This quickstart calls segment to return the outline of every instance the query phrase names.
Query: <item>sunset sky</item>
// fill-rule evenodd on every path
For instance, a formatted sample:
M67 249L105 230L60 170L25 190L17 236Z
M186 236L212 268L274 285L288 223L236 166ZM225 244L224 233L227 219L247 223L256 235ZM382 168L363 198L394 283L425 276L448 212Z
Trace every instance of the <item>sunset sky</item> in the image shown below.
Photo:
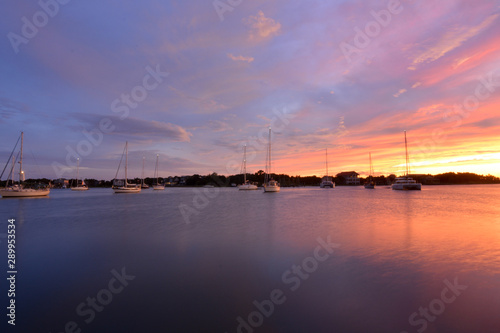
M500 176L500 3L491 0L468 1L447 0L437 1L306 1L262 0L222 1L70 1L62 5L54 0L30 1L10 1L2 6L0 61L0 162L2 169L20 133L24 131L25 169L28 177L75 178L76 153L80 155L80 175L87 178L113 179L125 144L129 142L129 176L140 176L143 155L146 159L146 176L153 176L156 154L160 155L161 176L217 173L229 175L240 172L244 144L248 146L248 173L264 168L268 126L273 126L273 172L294 175L323 175L325 171L325 147L328 151L330 174L353 170L367 176L371 151L375 174L402 174L405 160L403 131L407 130L412 173L470 172Z

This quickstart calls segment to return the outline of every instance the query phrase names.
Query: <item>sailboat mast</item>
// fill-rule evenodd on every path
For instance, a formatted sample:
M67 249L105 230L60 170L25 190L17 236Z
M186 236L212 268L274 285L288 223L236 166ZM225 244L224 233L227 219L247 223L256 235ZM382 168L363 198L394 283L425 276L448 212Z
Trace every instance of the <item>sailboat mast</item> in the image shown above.
M243 158L244 166L244 184L246 184L246 172L247 174L246 167L246 143L244 146L244 160Z
M369 154L370 170L370 177L371 177L373 173L372 160L371 155L371 151Z
M157 157L155 171L157 180L156 184L157 182L157 186L159 184L159 180L158 182L159 178L158 165L159 154L157 154Z
M328 180L328 158L327 147L326 150L326 157L325 155L326 159L326 170L327 182Z
M269 146L269 157L268 155L269 161L269 175L271 175L271 127L269 127L269 140L268 138L269 144L268 142Z
M127 174L128 158L128 142L127 140L125 149L126 151L126 155L125 172L125 183L124 185L126 188L127 184Z
M77 158L77 172L76 183L76 187L78 187L79 171L79 158Z
M145 160L145 156L143 156L143 163L141 177L142 181L141 179L141 184L143 187L144 183L144 172Z
M408 178L409 172L409 161L408 152L407 143L406 130L404 131L405 139L405 146L406 162L406 175Z
M25 133L21 132L21 145L20 154L20 158L19 165L20 163L19 170L19 178L20 184L23 180L23 171L22 167L23 157L23 138L24 134Z

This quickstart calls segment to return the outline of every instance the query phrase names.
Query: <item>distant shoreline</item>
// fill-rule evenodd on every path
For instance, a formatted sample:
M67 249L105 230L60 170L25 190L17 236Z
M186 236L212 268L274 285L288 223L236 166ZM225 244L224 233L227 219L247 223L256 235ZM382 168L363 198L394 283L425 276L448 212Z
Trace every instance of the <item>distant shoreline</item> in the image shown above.
M227 176L214 173L206 175L196 174L192 175L161 177L158 180L167 187L202 187L208 185L220 187L235 187L244 182L244 175L240 174ZM472 173L454 173L450 172L436 175L424 174L412 174L408 175L424 186L439 185L473 185L500 184L500 178L492 175L480 175ZM273 174L270 175L280 183L282 187L290 187L319 186L324 177L312 176L292 176L284 174ZM328 177L338 186L361 186L366 183L369 177L359 177L359 174L354 171L342 172ZM53 188L69 188L76 185L76 179L72 178L68 179L54 179L40 178L38 179L27 179L24 183L35 186L39 184L49 184ZM391 186L397 177L394 173L388 176L383 175L370 177L377 186ZM114 180L99 180L85 177L84 181L86 185L92 188L104 187L109 189L112 185ZM259 186L263 185L264 179L264 171L260 170L253 174L247 173L246 180ZM157 182L156 178L147 177L143 179L135 177L127 180L129 184L139 184L143 183L151 186ZM0 187L4 187L7 181L0 181Z

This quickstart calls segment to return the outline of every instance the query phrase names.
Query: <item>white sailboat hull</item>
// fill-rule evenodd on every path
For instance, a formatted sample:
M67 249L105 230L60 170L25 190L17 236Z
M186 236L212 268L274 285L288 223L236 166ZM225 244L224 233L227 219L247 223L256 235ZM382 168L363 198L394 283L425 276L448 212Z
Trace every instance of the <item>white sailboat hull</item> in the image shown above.
M400 178L396 178L396 182L392 185L392 190L421 190L421 184L417 182L410 177L398 177Z
M86 191L90 188L86 187L74 187L70 189L73 191Z
M45 196L49 195L50 191L49 189L40 190L30 189L16 189L8 188L6 189L1 189L0 191L0 195L3 197L38 197Z
M335 183L331 181L324 181L320 183L320 188L335 188Z
M154 185L152 186L153 190L165 190L165 186L161 185Z
M409 183L407 184L393 184L392 186L392 190L421 190L421 184L419 183Z
M114 193L140 193L141 191L141 187L116 187L118 188L114 188Z
M280 192L280 186L272 185L264 185L264 192Z
M258 187L256 185L250 184L241 184L243 185L239 185L238 188L240 190L258 190Z

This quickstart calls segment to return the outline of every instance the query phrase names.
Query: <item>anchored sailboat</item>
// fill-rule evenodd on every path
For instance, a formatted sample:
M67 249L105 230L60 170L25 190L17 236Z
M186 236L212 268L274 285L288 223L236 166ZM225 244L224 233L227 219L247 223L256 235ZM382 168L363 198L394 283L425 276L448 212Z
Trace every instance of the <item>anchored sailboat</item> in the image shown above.
M152 186L153 188L153 190L165 190L165 186L164 185L159 183L159 171L158 164L159 154L157 154L156 164L155 168L155 172L154 176L156 179L156 184Z
M12 186L8 187L9 181L6 182L6 187L0 190L0 195L3 197L35 197L46 196L50 193L50 189L45 187L35 188L26 188L21 184L25 179L25 175L23 169L23 141L24 135L21 131L20 139L21 141L19 163L19 184L14 184L13 177L14 172L15 158L13 155L15 149L17 145L17 142L12 153L9 159L12 158L12 168L10 173L11 175L11 185ZM8 166L9 161L7 161Z
M128 184L127 176L128 158L128 143L127 141L124 149L125 159L125 178L123 182L121 180L117 180L116 178L120 169L121 161L120 162L115 178L113 182L113 187L114 193L137 193L141 192L141 188L140 185L136 184ZM123 158L123 153L122 155L122 160Z
M369 177L368 178L367 183L365 183L364 187L367 189L375 189L375 185L376 186L372 176L373 174L373 169L372 162L371 153L369 153L370 171Z
M243 166L243 170L244 180L243 184L242 184L238 186L239 190L256 190L258 189L257 185L250 183L250 181L247 181L246 177L247 173L246 168L246 146L245 144L244 149Z
M87 185L85 183L83 179L82 178L81 186L79 183L79 158L77 158L77 173L76 182L76 186L71 188L72 191L85 191L89 189Z
M323 177L321 184L320 182L320 188L335 188L335 184L332 180L331 177L328 176L328 158L327 147L326 149L326 175L327 176Z
M396 178L395 182L392 186L393 191L394 190L421 190L421 184L416 182L415 180L410 177L409 176L409 159L407 143L406 131L404 131L405 141L406 164L406 174L405 176Z
M277 181L272 178L271 171L271 128L270 126L269 131L268 146L266 160L266 168L264 182L263 186L264 188L264 192L279 192L280 190L280 185Z

